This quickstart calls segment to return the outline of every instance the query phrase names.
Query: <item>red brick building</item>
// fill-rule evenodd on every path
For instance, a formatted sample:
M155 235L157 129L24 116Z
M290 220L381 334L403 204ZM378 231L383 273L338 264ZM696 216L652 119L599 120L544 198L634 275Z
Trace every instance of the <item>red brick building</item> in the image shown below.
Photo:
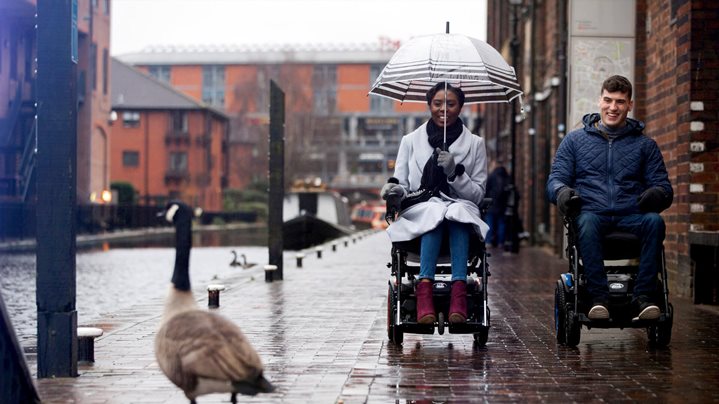
M0 155L0 200L22 201L33 197L34 149L32 142L35 136L35 59L37 51L36 30L36 0L8 0L0 2L0 95ZM109 128L111 117L109 86L110 80L109 50L110 42L110 0L78 0L78 63L77 188L77 204L104 203L102 197L103 191L109 190Z
M232 117L229 144L230 162L228 188L242 188L251 182L265 179L267 175L267 140L269 132L269 81L275 80L285 93L286 110L285 139L286 179L288 183L300 179L319 177L333 188L340 190L370 190L375 193L393 172L393 162L402 136L428 118L427 104L413 103L401 104L384 98L367 95L371 85L398 46L389 40L376 45L238 46L228 47L149 49L140 53L120 56L123 61L135 65L199 101L221 108ZM470 128L476 129L476 107L466 107L463 118Z
M229 120L226 115L121 62L113 59L112 106L118 117L112 129L111 178L113 182L127 182L133 185L140 204L162 205L170 198L178 198L193 206L198 206L207 211L222 211L222 194L225 171L228 163L225 146Z
M635 83L633 117L646 122L646 133L660 144L675 193L674 205L662 214L667 224L666 254L672 292L693 297L696 302L716 304L719 276L717 248L719 240L719 141L717 137L719 114L719 49L716 39L719 35L719 6L714 2L695 0L628 0L612 2L611 8L601 0L549 0L540 2L525 0L515 7L505 0L488 0L488 42L504 50L507 60L511 60L511 40L516 22L518 44L517 67L525 91L526 114L517 116L516 176L522 193L521 214L535 242L552 244L559 253L562 249L562 226L554 207L545 202L544 187L552 158L563 135L573 128L577 115L596 111L601 81L612 74L625 74ZM505 107L489 106L486 115L488 144L498 145L493 154L506 160L510 149L512 117Z

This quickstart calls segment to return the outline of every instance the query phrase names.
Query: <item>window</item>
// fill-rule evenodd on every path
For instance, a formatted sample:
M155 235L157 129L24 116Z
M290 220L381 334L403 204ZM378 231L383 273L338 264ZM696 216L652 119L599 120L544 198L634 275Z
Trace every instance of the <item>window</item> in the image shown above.
M169 156L169 170L173 172L187 172L188 168L187 153L183 152L172 152Z
M223 107L225 100L225 77L224 66L203 66L202 98L203 102L214 106Z
M279 74L279 67L276 65L266 65L257 67L257 74L256 111L262 113L268 113L270 101L269 95L270 89L270 80L278 80Z
M389 98L378 96L370 96L370 111L377 113L385 113L393 111L393 101ZM370 69L370 87L372 86L379 75L382 71L384 67L381 65L372 65Z
M171 119L170 123L171 125L171 132L175 134L179 134L180 133L184 134L188 132L188 125L187 114L183 111L172 111Z
M126 111L122 113L123 127L130 128L138 127L140 124L140 113L136 111Z
M109 66L109 53L107 48L103 49L103 59L102 61L103 75L102 79L103 83L103 94L107 94L108 92L108 84L109 74L108 70Z
M92 90L96 90L97 80L97 45L93 42L90 47L90 69L91 77L90 79L92 83Z
M316 114L321 115L330 115L335 112L336 102L336 65L314 65L312 84L314 90L313 99L313 109Z
M149 67L149 74L158 80L167 84L170 84L171 71L171 67L166 65L157 65Z
M137 151L123 151L122 159L124 168L125 167L135 167L139 166L139 152Z

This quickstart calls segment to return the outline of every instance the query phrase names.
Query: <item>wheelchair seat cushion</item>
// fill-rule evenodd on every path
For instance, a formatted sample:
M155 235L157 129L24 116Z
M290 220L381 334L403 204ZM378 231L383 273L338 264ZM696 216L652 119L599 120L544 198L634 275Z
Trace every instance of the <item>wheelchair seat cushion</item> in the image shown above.
M634 258L639 256L641 251L641 240L634 234L626 232L615 231L608 234L603 238L603 244L604 260L617 260Z

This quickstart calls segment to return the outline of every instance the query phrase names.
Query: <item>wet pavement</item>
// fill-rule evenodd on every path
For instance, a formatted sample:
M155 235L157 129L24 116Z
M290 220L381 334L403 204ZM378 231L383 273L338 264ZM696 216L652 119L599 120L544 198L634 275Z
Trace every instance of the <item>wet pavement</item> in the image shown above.
M498 251L490 258L489 304L492 311L492 326L486 348L475 348L471 335L405 335L403 347L390 345L386 333L386 297L390 243L384 233L375 233L345 247L341 242L335 252L326 244L321 259L308 250L302 269L295 266L294 253L285 255L284 282L265 283L262 267L252 268L222 282L229 288L221 294L219 312L238 323L263 358L267 376L277 387L276 393L240 398L241 402L331 403L568 402L719 402L719 309L697 306L687 300L670 297L676 311L672 341L668 348L658 350L648 345L645 331L636 329L582 329L582 338L577 349L556 345L553 327L553 290L558 274L566 269L566 263L542 249L523 248L519 255L507 256ZM153 338L161 317L162 301L160 297L118 312L96 324L107 331L95 344L95 364L79 366L78 378L42 379L35 381L46 403L188 403L183 394L164 377L154 360ZM229 395L211 395L198 398L199 404L229 402ZM205 293L195 294L203 307L208 301ZM35 372L35 356L28 354L31 369ZM201 292L205 285L195 284L194 289Z

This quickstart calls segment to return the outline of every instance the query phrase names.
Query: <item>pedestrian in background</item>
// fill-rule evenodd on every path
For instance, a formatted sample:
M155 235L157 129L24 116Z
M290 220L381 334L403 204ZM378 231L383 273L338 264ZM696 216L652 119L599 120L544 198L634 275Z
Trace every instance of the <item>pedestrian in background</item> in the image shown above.
M507 188L510 183L510 177L508 172L501 161L498 161L496 166L492 171L488 178L486 196L492 199L492 203L486 213L486 220L490 229L487 235L486 242L493 247L503 246L505 242L505 237L507 225L505 218L505 212L507 208L508 195Z

